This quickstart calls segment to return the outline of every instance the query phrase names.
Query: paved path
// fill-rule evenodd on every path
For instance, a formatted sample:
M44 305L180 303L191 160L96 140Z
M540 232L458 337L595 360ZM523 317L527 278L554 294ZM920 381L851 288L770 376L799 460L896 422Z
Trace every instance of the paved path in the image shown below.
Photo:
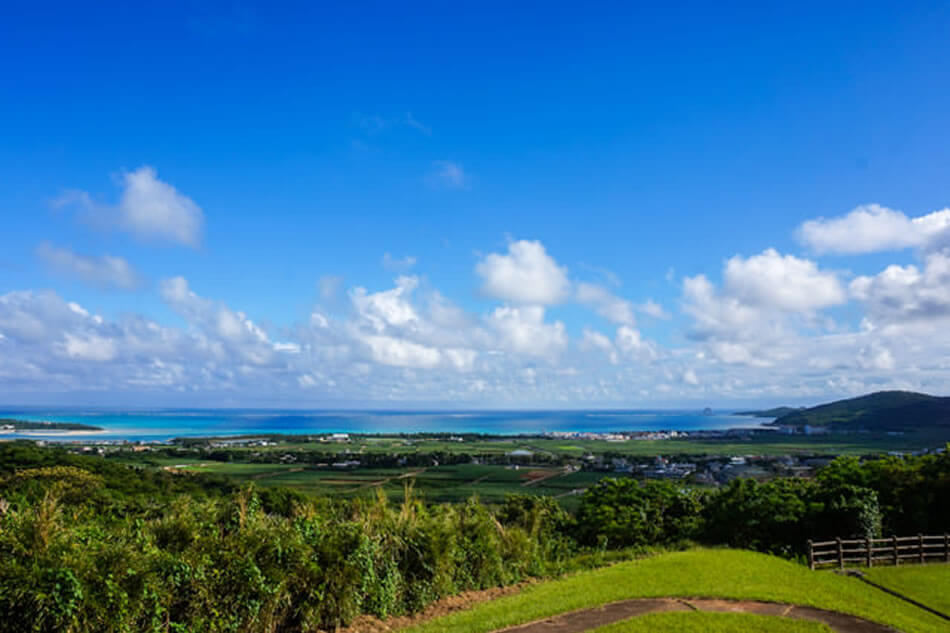
M650 613L678 611L707 611L745 613L812 620L823 623L838 633L899 633L896 629L854 616L816 608L777 603L750 601L735 601L711 599L686 599L660 598L656 599L638 599L616 602L595 608L577 611L509 628L499 633L581 633L611 623Z

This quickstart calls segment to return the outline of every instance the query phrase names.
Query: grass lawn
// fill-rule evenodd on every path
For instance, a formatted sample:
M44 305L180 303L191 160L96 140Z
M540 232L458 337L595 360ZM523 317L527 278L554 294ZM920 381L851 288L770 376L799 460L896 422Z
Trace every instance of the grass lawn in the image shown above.
M648 614L595 629L590 633L831 633L831 629L824 624L796 619L746 614L700 612L690 613L675 613L664 613Z
M898 567L880 567L864 570L869 580L898 592L941 612L950 615L950 564L928 564Z
M690 551L670 553L581 573L559 580L532 585L518 594L482 604L470 610L431 620L406 630L415 633L433 633L445 631L456 633L482 633L571 611L631 598L662 597L702 597L759 600L805 605L848 613L893 626L907 633L932 633L946 629L946 623L935 616L852 578L840 576L829 572L812 571L803 566L774 557L747 551L716 549L695 549Z

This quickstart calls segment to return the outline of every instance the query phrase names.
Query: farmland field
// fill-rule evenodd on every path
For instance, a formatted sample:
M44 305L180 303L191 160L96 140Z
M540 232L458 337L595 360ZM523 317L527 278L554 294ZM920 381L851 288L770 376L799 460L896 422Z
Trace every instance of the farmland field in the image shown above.
M243 482L252 482L263 487L285 486L313 495L374 496L378 487L393 499L404 496L406 486L412 486L413 493L431 502L459 502L475 496L485 502L501 502L507 494L514 493L557 496L570 505L575 492L613 473L571 472L559 467L513 467L473 464L411 468L372 468L350 469L318 468L306 465L217 462L205 460L162 459L162 467L176 470L222 474Z

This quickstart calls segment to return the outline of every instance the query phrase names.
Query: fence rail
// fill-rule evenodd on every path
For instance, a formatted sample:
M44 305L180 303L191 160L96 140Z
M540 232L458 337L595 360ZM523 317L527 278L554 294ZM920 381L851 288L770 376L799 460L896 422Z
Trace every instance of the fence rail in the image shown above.
M919 535L913 536L881 538L875 539L839 539L817 542L808 540L808 556L811 569L829 566L837 566L843 569L847 563L855 563L871 567L876 564L899 565L908 562L922 563L939 561L950 562L950 534L936 535Z

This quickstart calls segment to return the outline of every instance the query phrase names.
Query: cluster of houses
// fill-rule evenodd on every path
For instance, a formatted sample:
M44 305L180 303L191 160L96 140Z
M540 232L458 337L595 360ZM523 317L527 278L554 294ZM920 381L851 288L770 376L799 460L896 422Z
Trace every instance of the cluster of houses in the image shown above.
M776 477L807 477L831 461L832 457L751 455L745 456L711 456L690 461L680 460L659 456L641 460L625 457L605 457L601 455L586 455L584 459L584 469L622 474L640 478L682 480L687 478L690 482L702 485L720 485L737 478L770 479Z

